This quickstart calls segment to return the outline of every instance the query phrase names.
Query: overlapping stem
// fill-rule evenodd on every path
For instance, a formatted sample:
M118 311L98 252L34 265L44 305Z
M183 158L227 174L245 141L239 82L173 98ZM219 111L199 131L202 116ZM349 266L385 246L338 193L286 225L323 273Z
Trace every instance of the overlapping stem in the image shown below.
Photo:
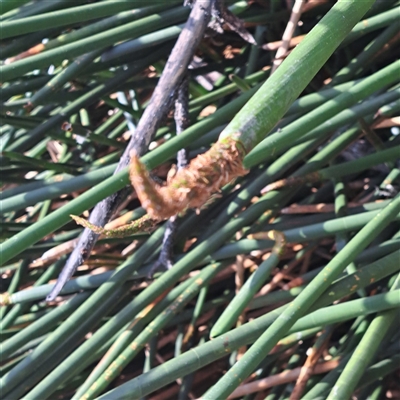
M358 233L343 249L323 270L291 304L288 308L284 310L280 316L260 337L238 362L223 376L219 382L204 395L204 399L224 398L232 392L240 383L245 378L254 370L265 355L268 354L277 341L276 339L286 333L293 325L315 302L319 298L329 285L349 263L353 261L358 253L370 243L393 219L400 211L400 194L389 204L381 212L362 229Z
M366 156L362 158L330 167L302 176L294 176L274 182L265 187L261 192L264 193L290 186L297 186L303 184L317 182L325 179L334 178L338 178L348 174L350 170L351 173L358 173L369 168L374 165L398 159L400 152L400 146L395 146L395 147L388 149Z
M237 294L227 307L214 325L209 336L213 339L229 330L254 296L262 286L268 278L273 268L279 263L280 256L284 249L286 241L285 236L282 232L276 231L270 231L267 234L270 239L275 240L275 244L272 249L270 256L260 264L256 271L250 276Z
M282 306L252 321L196 348L188 351L145 374L135 378L99 397L102 400L110 400L117 398L128 400L132 399L132 393L137 393L141 396L147 395L172 382L177 378L207 365L214 361L226 356L226 354L243 345L251 343L257 339L279 316L288 306ZM321 309L300 319L290 332L294 333L304 329L314 328L321 325L330 324L352 318L360 314L360 305L373 312L371 305L376 301L378 296L374 296L366 300L362 299ZM371 277L363 276L367 271L360 270L356 275L346 277L332 285L316 303L315 309L328 305L344 296L348 295L348 286L355 291L369 284ZM392 266L392 271L395 269L399 253L398 251L372 264L370 272L377 271L376 266ZM351 310L343 320L346 308ZM335 312L327 312L328 309ZM338 311L332 309L336 307Z
M390 132L398 106L398 89L389 87L395 83L369 76L391 62L393 55L388 52L395 42L384 43L385 57L371 69L377 58L372 55L355 76L366 76L373 85L358 98L359 105L338 112L338 96L358 84L354 82L302 97L274 128L277 139L293 121L293 142L282 140L280 150L260 152L258 160L246 155L245 166L256 166L248 175L222 188L222 196L200 213L188 213L179 225L177 235L182 252L174 257L174 267L149 282L142 282L160 249L166 224L150 235L137 235L140 244L126 261L121 260L138 242L119 253L129 240L101 238L96 255L79 270L79 277L65 285L58 302L41 303L53 286L50 282L63 266L63 256L72 250L80 230L70 221L69 214L80 214L129 183L127 168L109 178L124 142L118 138L127 130L121 114L130 110L121 97L110 99L105 91L89 93L76 85L86 85L90 89L110 84L109 76L117 77L120 83L112 91L134 90L139 111L129 112L136 119L157 81L146 68L166 56L182 27L175 28L175 36L162 37L158 45L146 35L128 43L133 53L104 61L104 55L83 71L74 71L57 94L39 99L29 116L21 109L50 78L59 76L75 59L70 58L62 65L55 63L54 73L45 66L37 73L5 83L1 91L7 98L4 134L0 147L11 157L0 157L6 163L2 178L4 185L2 235L6 240L1 247L2 274L5 291L4 301L14 306L1 306L8 355L4 361L1 382L2 394L8 398L51 398L65 395L80 399L96 381L104 387L110 382L98 378L108 369L115 376L120 372L109 365L116 359L123 366L126 361L118 356L147 325L156 319L193 282L194 270L215 261L241 254L243 266L251 269L273 245L272 240L235 239L235 233L279 230L286 236L288 243L285 259L301 253L315 244L315 253L296 270L283 267L282 274L289 281L272 293L262 294L273 286L268 285L248 303L247 317L257 320L207 342L209 331L221 311L233 297L232 267L220 272L202 291L196 308L193 301L164 326L169 334L152 339L142 335L139 348L148 341L153 355L166 357L161 367L139 369L142 363L130 363L129 368L136 378L114 389L105 398L143 397L157 389L179 390L182 398L191 392L190 376L212 372L211 362L225 363L227 353L252 343L280 316L289 317L288 306L276 309L278 304L286 304L303 293L314 296L312 279L322 270L320 258L340 260L346 248L337 244L336 253L332 247L336 235L352 235L377 216L394 192L373 192L374 187L389 182L396 188L397 168L389 174L375 168L368 188L364 187L365 169L357 178L344 162L348 205L334 198L331 184L303 185L301 189L286 188L260 196L261 188L294 172L294 176L303 176L323 168L353 142L357 147L358 127L346 125L365 117L367 124L372 124L388 149L399 140ZM322 296L291 329L291 338L282 330L276 334L277 344L256 369L253 378L257 380L274 368L278 372L300 365L305 343L299 345L293 336L312 341L323 325L342 322L327 350L334 357L345 354L339 368L343 369L372 319L367 315L398 306L399 293L386 293L386 282L392 282L398 272L399 239L397 214L368 250L348 265L358 269L353 275L340 274L347 282L340 290L334 282ZM204 64L192 71L190 116L194 124L176 137L168 127L159 128L156 139L158 146L140 159L150 170L174 157L179 149L186 147L198 154L217 139L217 135L255 92L253 85L266 77L266 69L243 81L246 45L242 43L242 53L231 60L219 59L216 43L232 44L233 34L204 40L198 54ZM391 329L378 354L373 330L362 344L361 361L376 354L381 360L398 364L394 342L399 335ZM361 48L375 35L370 33L366 40L356 40L358 45L339 49L305 90L313 91L333 77L338 66L335 62L346 50L351 60L354 49ZM326 398L340 375L327 374L316 386L314 377L307 382L305 399ZM93 24L76 24L57 29L50 37L45 30L37 44L45 37L53 38L68 30L68 38ZM53 144L56 139L65 154L72 157L48 159L45 146ZM355 390L350 379L355 364L350 364L347 373L338 382L339 392ZM335 97L329 117L320 109L305 123L304 114ZM60 131L57 121L65 110L75 131L69 135ZM387 383L377 378L393 372L391 368L368 375L369 383L375 381L381 391ZM272 14L256 16L258 23L267 24L275 17L281 2L272 1ZM259 3L239 1L233 7L247 8L250 16L259 11ZM22 278L17 275L24 269L20 261L41 255L42 264L28 265ZM163 345L176 337L175 358L169 361ZM190 322L190 341L181 355L184 326ZM371 10L373 15L398 5L389 0ZM57 185L47 179L57 170L79 176L55 175L54 179L70 179ZM112 222L133 220L143 215L141 208ZM73 293L78 293L79 301L63 310L63 301ZM305 211L294 203L292 216L283 215L282 209L293 202L310 208ZM305 24L297 28L306 34L311 18L308 7L304 11ZM122 71L124 64L133 60L141 64L134 72ZM23 146L28 153L22 158L10 150L11 146ZM35 43L25 36L15 40L26 49ZM298 360L286 367L286 350L294 353ZM235 84L219 87L232 71L235 75ZM6 18L12 23L26 14L17 10ZM344 303L314 312L316 308L340 299ZM214 90L204 95L203 78L214 85ZM207 113L216 106L216 112L204 118L199 109L209 105ZM360 266L394 251L391 255L365 268ZM47 249L54 249L53 256L62 258L51 265ZM32 164L38 169L38 176L25 176ZM265 64L266 57L260 52L255 70ZM293 67L312 64L308 55L307 64L292 58ZM332 5L325 2L317 11L320 16ZM366 298L352 301L363 286ZM282 75L283 90L294 87ZM53 0L58 6L69 7L67 0ZM31 11L42 5L32 2L26 6ZM257 99L262 104L271 105L268 97ZM341 11L337 23L348 23ZM273 108L287 106L274 99ZM295 67L290 77L296 82L298 75ZM268 41L276 40L268 26ZM75 143L75 134L80 135L84 143ZM374 114L384 103L378 118L374 122ZM319 203L323 203L325 214L319 213ZM370 31L369 20L360 24ZM257 233L252 238L265 237L265 233ZM359 395L367 396L371 385ZM140 55L136 47L143 39ZM126 72L123 89L121 75ZM154 64L158 72L162 62ZM303 130L315 125L310 133ZM65 230L53 235L63 225ZM100 389L92 387L92 395ZM152 61L145 56L151 52ZM17 186L20 181L30 183Z

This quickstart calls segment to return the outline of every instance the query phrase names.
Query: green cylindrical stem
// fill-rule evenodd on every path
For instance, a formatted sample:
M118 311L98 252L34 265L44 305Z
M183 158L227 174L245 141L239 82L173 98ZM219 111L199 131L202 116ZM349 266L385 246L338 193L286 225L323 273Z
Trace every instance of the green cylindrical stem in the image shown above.
M206 343L195 350L191 350L163 364L163 368L157 367L150 371L121 385L115 389L99 397L98 400L112 400L116 398L123 400L129 400L138 399L172 382L177 378L187 374L220 358L243 345L250 343L270 325L270 321L264 316L239 328L237 328L222 336ZM398 293L393 292L375 296L365 299L356 300L322 309L304 317L298 323L299 330L305 330L299 328L305 326L309 329L319 326L349 319L386 309L395 308L400 304ZM169 374L165 374L165 368L169 370ZM280 309L274 318L278 318Z
M2 343L2 355L3 359L7 358L20 347L28 342L28 341L38 337L46 333L55 326L62 320L74 311L82 302L88 298L90 293L86 292L75 296L70 300L48 313L44 316Z
M354 41L370 32L383 28L393 23L397 23L400 10L400 6L398 6L383 12L377 15L367 18L360 22L355 26L347 37L343 40L342 47Z
M31 0L2 0L1 5L1 13L2 15L26 3Z
M192 284L167 308L148 325L138 336L116 359L107 369L103 374L89 389L83 396L87 400L93 399L100 393L118 376L120 372L144 347L147 342L154 336L195 296L202 287L210 282L210 281L226 264L219 263L213 264L203 269Z
M356 174L368 169L375 165L382 164L387 162L394 161L399 158L400 152L400 146L395 146L395 147L377 152L358 159L323 169L307 175L294 177L279 181L269 186L275 190L278 188L287 186L303 184L309 182L316 182L328 179L336 179L348 175Z
M257 93L235 117L225 130L221 134L220 138L235 137L240 134L239 139L248 152L265 137L282 117L294 101L355 25L373 4L373 0L366 1L337 2L332 8L291 53L280 66L277 70L266 82ZM320 46L323 41L324 45Z
M390 161L394 161L400 157L400 146L396 146L391 148L377 152L378 153L371 154L356 160L333 166L319 171L320 177L324 179L339 178L349 174L355 174L364 171L373 166Z
M382 202L374 205L378 210L374 211L370 211L335 219L329 219L322 222L295 228L282 230L288 242L295 243L302 242L306 242L334 235L340 232L350 232L361 228L379 213L379 207L384 206L387 202ZM228 244L212 254L206 260L210 259L221 260L245 253L249 253L255 250L263 250L272 247L274 243L272 240L265 240L243 239L234 244ZM61 293L66 294L73 293L82 290L86 290L95 289L108 280L112 276L113 271L95 275L89 275L81 276L68 282ZM53 288L54 284L43 285L27 290L19 291L9 296L9 304L16 304L43 299ZM376 248L372 248L365 251L365 256L358 258L360 262L365 262L369 260L373 253L378 251L377 256L386 254L397 249L400 245L399 239L387 242L385 246L380 246ZM262 233L253 236L262 236ZM400 215L395 218L400 220Z
M369 383L383 378L390 373L398 370L398 366L400 362L400 355L397 354L390 358L380 361L368 368L363 376L363 380L360 384L359 387L365 386Z
M40 101L44 98L59 90L65 83L72 79L81 72L84 68L92 63L95 58L101 54L102 50L95 50L76 58L76 60L63 71L57 75L48 82L30 98L30 104L33 105L40 104Z
M377 315L371 323L351 357L326 400L348 400L351 396L362 376L365 370L373 359L390 327L398 317L398 309L387 311ZM400 284L400 274L392 287L390 292L398 291Z
M186 8L180 8L167 11L147 17L141 19L109 30L61 47L44 52L0 67L1 78L3 82L14 79L34 69L47 67L51 63L59 63L67 57L75 57L86 53L88 48L98 47L98 49L105 48L119 41L134 38L166 26L173 22L177 23L182 21L186 18L190 11Z
M373 56L377 52L398 32L398 27L396 23L393 23L366 47L363 52L356 57L345 67L340 70L335 76L330 83L331 86L336 85L341 83L346 82L354 77L365 65Z
M67 319L69 329L66 329L62 326L58 327L35 352L29 359L26 359L15 368L2 378L0 382L3 388L3 393L7 393L17 385L29 372L30 365L35 362L40 363L44 362L51 354L49 348L56 352L60 350L60 346L66 346L64 340L70 340L74 342L81 336L87 333L89 328L98 323L99 318L102 318L115 304L116 299L121 297L124 292L122 286L130 274L144 262L153 251L157 248L161 241L164 232L164 228L159 228L140 248L135 254L126 260L106 283L105 283L80 307ZM54 343L61 343L55 347Z
M129 344L135 338L145 329L146 325L163 312L165 308L169 306L179 296L194 282L197 276L194 276L173 289L146 314L146 308L144 316L140 315L130 323L128 327L118 334L117 333L117 338L109 348L104 356L92 371L90 375L79 388L71 400L79 400L83 395L97 380L110 365L122 352Z
M148 394L158 389L180 377L225 356L229 352L239 347L252 342L277 318L285 307L281 307L265 315L254 321L233 330L224 335L209 342L194 350L190 350L177 358L166 363L171 373L165 377L163 368L157 368L152 372L135 379L129 383L126 393L130 390L140 390L143 395ZM373 263L354 274L343 278L330 287L318 301L314 308L323 307L349 294L349 287L353 292L370 284L371 281L375 281L383 278L393 273L398 267L398 259L400 252L397 251ZM319 326L319 320L313 320L310 315L309 319L314 326ZM125 388L119 388L115 390L115 395L125 392ZM321 315L326 314L325 310Z
M0 201L0 206L4 213L20 210L26 207L48 199L53 199L58 198L61 194L66 194L92 186L103 181L110 176L115 169L115 164L110 165L70 179L59 182L49 182L52 183L42 188L18 194Z
M400 194L395 199L361 230L358 233L332 260L323 270L291 304L281 313L279 317L260 337L245 354L203 397L206 399L225 398L252 372L277 342L312 305L329 285L342 271L393 219L400 211Z
M118 2L112 3L105 2L79 6L51 12L24 18L20 18L9 21L2 22L2 39L42 30L45 25L47 29L76 23L112 15L118 12L132 9L132 2L129 0L118 0ZM5 6L3 0L1 4L3 10ZM14 4L18 1L13 0Z
M210 338L214 338L224 333L229 330L254 296L266 281L273 269L279 263L280 256L285 244L285 238L282 232L273 231L271 238L275 238L277 242L274 246L271 253L268 258L259 265L257 269L247 280L241 288L239 292L229 304L217 321L214 325L210 333Z
M30 131L28 136L24 136L14 141L7 149L11 151L23 151L42 137L51 129L58 125L59 127L69 117L77 112L83 107L87 106L98 100L99 97L109 93L117 86L129 79L134 74L145 66L147 66L150 59L146 58L138 61L134 66L116 74L113 78L108 80L104 83L98 85L65 107L58 113L52 116L46 121ZM157 54L156 52L151 57L154 59Z
M400 67L400 61L396 61L390 65L365 79L351 88L349 90L326 102L317 108L285 127L279 132L272 135L263 140L249 155L244 162L253 164L263 159L263 154L274 154L282 147L288 147L302 136L335 115L360 101L380 89L396 82L399 81L398 71ZM260 140L254 143L256 145Z

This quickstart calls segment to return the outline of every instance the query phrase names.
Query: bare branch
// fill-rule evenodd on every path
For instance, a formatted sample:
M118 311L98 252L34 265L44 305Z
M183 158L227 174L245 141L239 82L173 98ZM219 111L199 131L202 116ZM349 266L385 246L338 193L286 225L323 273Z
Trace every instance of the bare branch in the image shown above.
M124 152L116 169L115 173L128 166L132 150L139 155L143 155L147 150L149 144L158 127L171 107L175 91L180 84L195 51L202 38L211 16L211 11L214 0L202 0L195 4L185 25L173 49L148 106L144 112ZM57 282L52 291L47 297L46 301L53 301L79 265L87 259L97 240L99 235L86 228L82 235L78 244L70 256L58 278ZM120 191L105 199L94 208L89 219L89 223L102 227L107 223L120 203L131 188Z

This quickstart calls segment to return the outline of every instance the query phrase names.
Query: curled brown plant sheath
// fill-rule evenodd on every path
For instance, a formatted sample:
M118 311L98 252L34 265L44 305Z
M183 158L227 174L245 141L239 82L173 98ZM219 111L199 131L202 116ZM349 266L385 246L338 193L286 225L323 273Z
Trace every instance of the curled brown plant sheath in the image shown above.
M131 155L130 178L132 183L143 206L151 217L157 219L166 219L189 208L199 209L207 202L212 194L218 191L225 185L237 177L245 175L248 171L244 169L242 163L245 153L240 143L236 140L229 138L217 142L205 153L198 156L191 161L188 167L180 170L171 178L167 179L167 185L163 186L159 185L152 180L146 168L135 155Z

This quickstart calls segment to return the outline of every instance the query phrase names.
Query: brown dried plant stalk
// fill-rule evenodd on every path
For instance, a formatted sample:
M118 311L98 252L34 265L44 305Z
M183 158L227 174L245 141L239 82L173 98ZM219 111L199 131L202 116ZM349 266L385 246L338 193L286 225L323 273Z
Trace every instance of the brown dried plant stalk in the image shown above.
M151 232L160 220L156 220L152 218L147 214L142 217L128 224L119 227L114 229L108 229L97 226L82 218L74 215L70 215L71 218L75 220L76 223L86 228L91 229L95 233L103 236L109 238L113 238L124 237L135 234L140 233L147 232Z
M191 161L188 167L180 170L172 177L167 179L167 184L163 187L152 180L147 169L135 154L131 154L130 179L143 206L151 217L158 220L163 220L192 208L199 209L208 201L211 196L235 178L244 175L248 172L243 166L242 162L246 151L239 141L231 138L218 140L206 153L199 155Z
M268 185L261 190L261 194L265 194L271 191L278 190L285 187L293 186L297 186L308 183L314 183L319 181L323 178L319 172L320 171L316 171L303 176L294 176L282 179L274 182Z

